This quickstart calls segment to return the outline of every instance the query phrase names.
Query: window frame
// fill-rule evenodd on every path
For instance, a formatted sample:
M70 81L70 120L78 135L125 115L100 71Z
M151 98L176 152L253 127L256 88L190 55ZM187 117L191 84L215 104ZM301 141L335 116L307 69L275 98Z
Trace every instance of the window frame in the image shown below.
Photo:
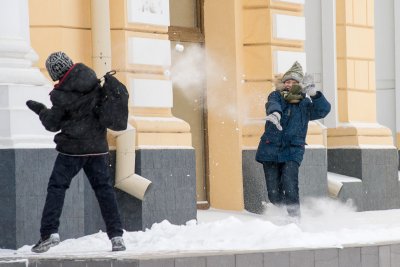
M200 43L204 43L205 38L204 37L204 0L196 0L196 27L169 26L168 29L169 41L185 42Z

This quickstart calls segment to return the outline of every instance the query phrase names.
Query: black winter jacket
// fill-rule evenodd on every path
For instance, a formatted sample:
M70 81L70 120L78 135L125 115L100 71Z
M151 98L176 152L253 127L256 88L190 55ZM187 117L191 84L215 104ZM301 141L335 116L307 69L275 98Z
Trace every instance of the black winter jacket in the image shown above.
M41 121L47 130L54 132L61 131L55 135L56 150L62 153L70 155L83 155L102 154L108 152L108 147L106 135L106 128L100 124L97 110L102 96L101 93L100 85L94 71L82 63L78 63L73 66L53 89L50 94L50 98L53 105L50 109L46 108L41 111L39 115Z

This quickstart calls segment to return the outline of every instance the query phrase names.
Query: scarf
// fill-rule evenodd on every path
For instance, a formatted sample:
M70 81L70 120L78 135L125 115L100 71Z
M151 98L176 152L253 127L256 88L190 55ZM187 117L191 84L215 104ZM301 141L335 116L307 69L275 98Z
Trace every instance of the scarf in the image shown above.
M304 97L302 94L301 90L301 86L297 85L293 85L290 91L284 90L281 91L281 94L285 101L291 104L299 103Z

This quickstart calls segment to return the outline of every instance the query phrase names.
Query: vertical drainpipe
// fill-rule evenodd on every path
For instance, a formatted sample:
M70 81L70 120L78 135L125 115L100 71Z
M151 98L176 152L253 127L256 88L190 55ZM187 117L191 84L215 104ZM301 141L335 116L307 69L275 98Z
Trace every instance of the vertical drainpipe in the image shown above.
M110 23L110 19L109 0L91 0L91 8L92 42L92 55L93 67L95 71L98 75L102 75L111 70L111 44Z
M108 131L116 140L116 160L115 183L115 187L116 187L137 198L143 200L145 194L151 182L135 173L135 129L128 124L128 129L120 132ZM110 22L110 17L109 0L91 0L91 20L92 42L92 54L93 68L99 77L111 70L111 45Z
M321 7L322 49L322 73L323 71L322 79L325 97L331 101L331 112L324 120L324 124L329 128L334 128L338 127L338 107L337 84L337 64L336 31L336 0L320 0Z
M393 0L394 8L394 22L395 46L394 44L395 49L394 53L395 59L395 97L396 119L395 117L396 123L396 144L398 149L400 149L400 18L398 17L398 13L400 10L400 4L398 0Z

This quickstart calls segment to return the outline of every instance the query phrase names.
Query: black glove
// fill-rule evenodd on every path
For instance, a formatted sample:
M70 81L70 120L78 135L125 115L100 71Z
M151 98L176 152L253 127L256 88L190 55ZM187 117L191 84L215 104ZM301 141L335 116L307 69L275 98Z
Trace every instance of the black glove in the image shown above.
M39 102L31 100L28 100L26 103L26 104L28 107L30 109L35 112L35 113L39 115L42 110L48 107L45 106L45 105Z

